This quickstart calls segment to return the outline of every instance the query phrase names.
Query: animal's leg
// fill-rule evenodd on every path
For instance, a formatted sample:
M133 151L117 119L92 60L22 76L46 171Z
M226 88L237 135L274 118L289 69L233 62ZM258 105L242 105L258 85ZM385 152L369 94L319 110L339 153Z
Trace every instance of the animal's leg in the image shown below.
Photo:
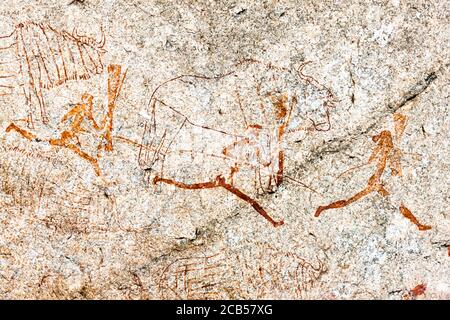
M276 184L278 188L281 184L283 180L284 161L284 152L282 151L279 152L278 167L278 171L276 177Z
M234 166L230 168L230 173L228 177L229 181L230 181L231 185L234 185L234 178L235 172L236 174L239 170L239 166L236 164Z
M402 203L399 209L402 215L408 219L417 226L420 231L425 231L431 229L431 226L421 224L408 208L406 208Z

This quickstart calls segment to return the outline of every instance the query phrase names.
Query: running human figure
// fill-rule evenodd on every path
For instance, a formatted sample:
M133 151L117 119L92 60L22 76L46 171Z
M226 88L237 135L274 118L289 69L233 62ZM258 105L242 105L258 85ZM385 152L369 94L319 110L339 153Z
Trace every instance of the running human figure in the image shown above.
M97 176L101 176L102 173L97 160L101 157L101 150L108 152L112 151L113 147L112 141L113 115L115 109L117 97L118 97L127 72L122 72L121 65L108 65L108 110L100 123L95 120L93 113L93 96L87 93L83 94L81 102L74 105L62 118L60 122L69 124L69 128L61 133L59 138L55 139L40 139L33 133L21 128L12 122L6 129L6 132L15 131L25 138L31 141L47 141L50 145L69 149L87 161L91 164ZM80 142L79 135L90 131L83 126L83 124L91 125L94 129L93 133L101 138L97 148L97 153L94 157L83 150Z
M319 217L323 211L345 207L368 195L373 192L377 192L384 197L390 194L385 188L381 178L388 164L393 176L402 176L402 171L400 162L401 158L401 152L398 146L406 125L406 116L402 114L397 113L393 115L394 121L395 138L397 146L394 146L393 137L391 131L385 130L377 135L373 136L372 140L377 144L368 160L368 164L375 162L377 163L375 173L369 179L367 185L364 189L347 199L339 200L327 205L318 207L315 213L315 217ZM417 226L420 231L430 230L432 226L421 224L418 220L407 207L401 204L399 208L401 214Z

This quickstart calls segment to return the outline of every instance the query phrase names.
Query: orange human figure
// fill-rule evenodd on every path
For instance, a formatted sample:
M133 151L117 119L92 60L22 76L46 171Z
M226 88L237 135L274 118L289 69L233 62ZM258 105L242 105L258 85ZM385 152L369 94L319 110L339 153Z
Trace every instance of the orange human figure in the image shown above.
M401 150L394 146L394 141L399 144L406 125L406 115L396 113L393 115L394 121L394 129L395 133L394 140L390 131L385 130L371 138L377 144L368 160L368 164L372 163L376 161L376 171L369 179L367 185L364 189L347 199L339 200L324 206L319 206L315 213L316 217L320 216L323 211L345 207L368 195L373 192L377 192L383 196L389 195L389 193L385 188L381 178L387 166L389 166L392 175L397 176L402 176L401 163ZM421 224L408 208L401 204L399 208L400 213L414 224L422 231L431 229L431 226Z
M28 140L47 141L50 145L69 149L87 161L91 164L97 176L102 176L98 161L100 154L100 150L103 149L108 152L113 150L112 141L113 115L117 98L126 75L126 71L122 73L120 65L108 65L108 111L100 123L97 123L93 114L93 96L87 93L83 94L81 102L74 105L61 119L60 123L69 123L69 128L60 133L60 137L56 139L50 139L46 140L40 139L34 134L17 126L16 124L12 123L7 127L6 132L15 131ZM100 135L101 140L97 148L98 150L97 155L93 156L83 151L79 139L79 135L85 133L93 133L96 135L103 131ZM91 132L82 126L86 122L92 126L96 132Z
M91 156L85 152L81 150L78 136L80 133L87 132L82 126L85 119L88 119L96 130L100 129L95 120L92 113L92 103L93 97L87 93L82 96L82 102L75 105L70 111L65 114L61 120L61 123L72 121L69 129L62 132L59 139L50 139L49 143L54 146L64 147L70 149L84 159L90 162L94 169L95 173L99 176L102 174L96 158Z

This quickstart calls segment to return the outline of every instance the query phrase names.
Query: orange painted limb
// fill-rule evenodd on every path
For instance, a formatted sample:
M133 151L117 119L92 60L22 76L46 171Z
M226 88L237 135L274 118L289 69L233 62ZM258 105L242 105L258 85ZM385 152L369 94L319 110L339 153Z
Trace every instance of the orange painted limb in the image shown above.
M221 176L216 177L215 181L204 182L202 183L187 184L170 179L163 178L156 176L155 177L152 182L155 184L160 182L176 186L176 187L186 189L192 190L203 189L208 189L221 187L232 193L241 199L245 201L251 205L255 210L267 220L275 227L283 225L285 223L282 221L275 221L262 207L258 202L230 184L226 183L224 178Z
M340 200L331 204L327 206L320 206L316 211L315 216L317 217L325 210L336 208L340 208L348 205L358 200L372 192L375 191L379 192L382 196L386 196L390 193L382 186L381 177L386 167L388 155L389 155L393 147L392 139L391 135L389 131L382 131L381 133L373 137L372 140L378 144L374 149L369 159L369 163L373 161L378 157L377 167L375 173L369 178L368 183L366 188L352 197L346 200Z
M348 199L340 200L334 202L328 205L324 206L319 206L315 213L315 217L319 217L321 213L326 210L333 209L341 208L347 206L356 201L366 196L371 193L374 189L370 186L367 186L367 187L353 196Z
M275 227L276 227L280 226L284 224L284 221L280 220L281 221L275 221L262 207L258 202L231 185L226 183L224 178L220 176L216 178L216 180L219 185L235 195L248 203L261 215L267 220Z
M398 148L394 148L390 154L389 157L389 166L391 170L391 174L394 176L402 176L401 157L401 152Z
M17 132L25 138L31 141L37 138L36 137L34 134L33 134L17 126L13 123L9 123L11 124L6 128L6 132L11 132L9 131L13 130Z
M67 148L71 150L80 156L84 159L90 162L94 169L95 173L99 176L101 175L101 171L98 164L97 160L86 153L80 150L80 148L73 144L67 143L66 144L66 140L73 138L74 134L65 130L61 135L61 139L51 139L47 141L54 146L63 147ZM7 127L6 132L10 132L12 130L16 131L20 134L27 139L31 141L37 138L35 135L25 130L20 128L13 123L12 123Z
M377 165L376 172L370 177L366 188L352 197L346 200L340 200L332 203L326 206L319 206L314 215L317 217L325 210L336 208L342 208L374 191L376 191L383 196L387 196L389 193L384 187L381 178L389 161L392 176L402 176L401 159L401 150L393 146L394 145L391 132L384 130L380 134L373 136L372 140L377 144L370 157L368 163L370 163L377 160ZM398 144L406 126L406 116L399 114L394 114L395 132L396 143ZM399 209L401 214L417 226L419 230L423 231L431 229L431 226L421 224L408 208L407 209L402 203Z
M74 119L71 125L73 131L79 131L79 128L84 118L84 105L78 104L80 105L77 105L65 114L61 120L61 123L67 122L70 117L73 117Z
M279 153L279 158L278 169L276 179L276 185L279 186L280 186L283 181L284 165L284 159L285 159L283 150L282 152L281 150Z
M353 196L348 199L340 200L332 203L326 206L319 206L315 213L315 217L318 217L323 211L331 209L341 208L346 206L366 196L372 192L376 191L383 196L387 196L389 193L384 187L381 181L381 177L385 169L386 163L386 148L385 152L381 154L381 158L377 165L377 169L375 173L369 178L368 182L367 187Z
M127 71L122 74L120 65L112 64L108 66L108 110L107 117L108 121L104 136L106 143L104 147L104 151L112 151L113 149L112 137L113 121L113 115L115 107L117 96L118 98L123 82L124 82Z
M404 130L405 130L407 117L405 115L398 113L394 113L396 114L393 114L394 123L395 137L397 141L397 143L399 143L403 134Z
M347 206L356 201L357 201L371 193L371 192L376 191L381 195L386 197L389 193L381 184L373 185L369 184L366 188L356 194L348 199L340 200L337 201L325 206L319 206L315 213L315 217L317 217L325 210L341 208Z
M86 115L88 119L92 124L95 130L99 131L105 127L106 120L106 116L102 121L100 125L99 125L94 118L93 113L93 98L92 96L88 94L84 94L82 98L83 101L86 101L86 105L87 109L86 111Z
M76 134L82 132L87 132L81 126L86 117L90 121L96 130L100 130L101 126L98 125L93 116L92 112L93 102L92 103L93 97L85 92L82 97L82 102L77 104L70 110L65 114L61 120L61 123L68 122L69 118L73 118L70 127L71 127L70 131L66 131L72 136L76 136Z
M420 231L424 231L432 229L431 228L431 226L421 224L408 208L406 208L402 203L399 209L402 215L408 219L417 226Z
M97 159L91 156L84 152L77 146L73 144L67 143L63 137L62 139L50 139L49 142L51 145L56 146L67 148L71 150L77 154L84 159L90 162L97 176L101 176L101 172Z

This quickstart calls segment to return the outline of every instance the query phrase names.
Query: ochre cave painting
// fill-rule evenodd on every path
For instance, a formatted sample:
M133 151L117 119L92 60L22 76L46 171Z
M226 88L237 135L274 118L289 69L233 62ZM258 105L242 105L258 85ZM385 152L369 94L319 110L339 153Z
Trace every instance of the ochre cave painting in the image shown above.
M304 299L308 297L308 293L315 285L323 274L327 272L328 268L325 261L316 256L312 259L307 258L299 254L300 248L293 248L289 250L285 248L276 248L269 244L259 244L254 246L254 252L249 260L242 256L236 254L237 265L244 266L237 275L246 285L244 287L248 295L257 299L271 299L277 292L281 295L287 295L282 298L295 299Z
M5 132L14 131L30 141L47 142L51 145L56 147L67 148L91 164L97 176L103 175L97 160L101 157L101 151L108 152L113 151L113 141L112 137L113 123L113 116L119 94L127 72L122 72L122 66L111 64L108 67L108 76L107 93L108 103L107 112L101 121L97 122L94 117L93 110L93 96L87 93L83 94L80 102L76 103L72 107L62 118L60 122L68 125L68 128L60 133L60 137L53 139L44 139L29 131L20 127L14 123L10 123ZM84 134L90 134L100 139L97 149L96 155L91 155L84 151L79 137Z
M259 194L275 193L285 179L315 191L295 178L286 175L286 142L293 140L292 136L301 131L307 133L331 130L330 113L336 101L332 92L311 76L304 74L303 70L308 63L303 63L298 69L288 69L250 59L239 61L228 72L212 76L187 74L177 76L161 83L153 91L147 107L148 112L141 143L119 136L113 137L113 112L126 74L119 65L109 64L108 69L108 109L100 123L95 120L93 108L94 97L88 93L83 94L80 102L73 105L59 122L68 126L57 138L43 138L33 132L35 119L49 126L43 91L59 86L70 80L85 80L103 71L105 36L98 40L75 32L60 31L49 25L29 21L17 24L11 33L0 37L0 55L9 57L10 61L2 61L0 67L1 96L11 94L16 85L22 90L29 108L26 129L13 122L6 128L6 132L15 132L27 140L48 143L53 146L68 149L90 163L97 176L102 176L99 161L102 151L109 152L113 150L113 138L139 147L138 161L145 174L153 173L153 185L167 184L186 190L217 189L226 190L247 203L275 227L283 225L284 220L275 220L251 194L238 183L253 181L254 190ZM375 191L386 197L389 193L385 188L381 179L388 165L393 176L401 176L401 152L398 146L406 124L406 116L396 113L394 117L395 133L385 130L372 138L376 145L367 163L376 163L376 171L369 179L366 187L351 197L318 207L315 213L316 218L327 210L345 207ZM211 125L201 123L192 115L186 113L186 108L193 108L194 112L203 113L201 102L192 100L177 100L176 92L170 89L173 84L192 90L203 89L197 93L211 97L205 109L213 109L215 99L231 106L225 111L218 109L220 115L227 114L240 115L241 128L227 128L222 126L222 119ZM221 161L218 170L207 179L194 181L178 178L175 173L166 174L165 169L170 166L169 155L189 154L194 159L195 155L202 154L205 158L202 165L209 165L212 159ZM199 136L205 145L209 139L222 146L220 151L207 152L206 148L184 148L177 144L181 136L192 136L192 132ZM85 151L79 137L88 134L101 138L95 154ZM428 230L432 227L421 223L403 203L399 207L399 212L417 226L419 230ZM209 89L208 85L230 85L235 87L235 92L218 93ZM33 99L38 102L40 113L38 118L33 107ZM193 172L190 178L196 180L197 176Z
M407 291L407 292L402 295L402 299L405 300L415 300L420 296L425 295L427 289L427 285L424 283L420 283L412 289Z
M52 146L51 154L56 149L66 149L90 165L96 176L103 177L107 169L101 170L100 158L113 150L114 139L138 148L138 164L149 185L160 188L173 187L177 192L216 189L233 195L275 227L283 226L284 221L273 217L261 203L263 197L277 192L283 184L291 182L318 193L313 189L289 174L288 143L297 143L310 134L331 130L331 111L337 102L332 91L304 72L307 62L292 70L251 59L238 62L226 72L214 75L184 74L169 79L156 86L145 109L142 140L138 142L125 136L113 135L115 108L128 71L118 64L103 65L105 35L99 40L75 32L60 31L49 25L28 21L17 25L11 33L0 37L0 98L19 93L25 97L26 119L13 120L4 131L22 140L28 146L31 141ZM157 291L163 299L200 299L273 298L274 294L303 299L327 271L326 263L317 257L313 262L294 250L280 249L265 244L253 246L250 258L224 250L206 255L178 256L165 263L157 274ZM97 200L91 195L102 193L71 186L66 190L51 180L42 175L42 182L32 184L29 177L23 178L23 170L13 172L22 182L4 181L2 187L13 200L10 208L54 208L35 220L62 235L123 231L142 235L145 229L124 228L118 223L118 229L106 223L95 225L88 217L98 217L100 209L117 221L112 209L116 204L114 196L108 195L108 201ZM375 170L362 190L349 197L320 206L315 211L316 218L328 210L343 208L374 193L388 197L383 178L389 169L391 176L402 176L400 143L408 118L400 113L394 113L394 132L384 130L371 138L375 144L366 165L374 165ZM51 123L52 111L45 92L71 81L83 81L107 71L107 106L99 117L92 90L78 96L65 113L58 114L59 124ZM137 290L141 299L150 297L138 274L131 272L127 297ZM431 230L432 226L421 223L403 202L398 207L401 214L421 231ZM42 289L63 286L63 278L59 275L44 275L37 286ZM401 296L407 301L426 295L427 284L420 283ZM21 145L10 148L14 152L44 159L47 155ZM16 190L8 184L27 186L26 192L39 191L31 200L22 197L23 189ZM65 127L55 135L45 137L37 129L41 124L50 133L56 127ZM450 258L450 246L446 243L446 252ZM93 141L92 149L85 141Z
M318 217L326 210L342 208L365 197L373 192L377 192L384 197L388 196L389 192L385 189L384 184L381 178L388 165L392 176L402 176L401 159L402 152L399 148L400 141L406 125L406 116L396 112L393 116L394 124L394 138L390 131L384 130L371 138L376 144L370 156L367 164L376 163L376 171L369 179L366 187L354 195L346 199L336 201L324 206L319 206L314 215ZM419 230L423 231L431 229L431 226L422 224L418 220L406 206L402 203L399 208L400 213L406 218L416 225Z
M224 288L227 284L224 278L227 274L228 270L224 255L220 253L196 257L188 257L175 260L165 267L159 279L158 288L164 299L180 299L199 300L220 299L222 294L225 292Z
M152 183L172 185L181 189L195 190L220 188L233 194L250 205L257 212L275 227L283 225L283 220L277 221L271 217L258 201L237 185L236 181L247 182L253 180L254 191L262 193L274 193L282 183L284 178L307 187L299 181L285 174L285 144L294 133L302 131L307 133L330 130L330 110L334 105L335 100L331 91L303 72L304 64L297 70L283 68L253 60L245 60L236 64L230 72L214 76L196 75L181 75L166 81L157 86L152 94L148 107L148 119L146 123L139 153L139 164L146 171L156 172ZM185 159L193 168L196 156L202 155L206 158L200 162L200 172L208 171L214 160L220 162L214 170L210 170L209 180L197 182L200 178L196 177L192 168L190 177L177 178L181 169L166 175L165 169L180 158L168 162L167 157L173 154L189 154L194 160ZM219 117L215 127L201 123L206 118L199 118L195 113L209 112L209 118L216 106L213 102L227 100L227 105L217 107ZM236 128L227 128L220 125L224 122L219 118L223 114L235 116L240 125ZM201 145L189 149L186 142L181 141L192 132L201 139ZM191 90L200 90L212 102L200 107L203 101L192 99ZM179 102L174 89L170 90L171 84L186 87L179 95ZM286 79L294 81L295 89L289 89ZM308 98L316 99L314 111L309 104ZM235 92L231 91L223 86L236 87ZM311 115L321 115L319 120ZM254 105L254 111L248 108ZM244 169L251 169L243 173ZM192 116L185 114L191 112Z
M266 244L254 244L251 256L246 257L224 249L214 253L201 255L197 252L191 256L179 257L170 261L158 274L158 289L163 299L243 299L251 297L259 299L270 299L275 293L286 294L286 298L304 298L319 279L327 270L326 263L317 257L310 261L301 256L294 250L281 250Z
M75 30L73 32L61 31L45 23L36 23L31 20L17 24L11 33L0 37L0 85L0 96L12 94L15 87L19 87L21 92L24 96L29 109L28 114L28 127L33 129L35 118L47 125L49 120L44 99L44 91L61 85L70 80L85 80L90 78L94 75L102 73L104 69L103 61L105 38L103 31L100 41L88 36L78 34ZM33 107L36 103L39 107L39 119Z

